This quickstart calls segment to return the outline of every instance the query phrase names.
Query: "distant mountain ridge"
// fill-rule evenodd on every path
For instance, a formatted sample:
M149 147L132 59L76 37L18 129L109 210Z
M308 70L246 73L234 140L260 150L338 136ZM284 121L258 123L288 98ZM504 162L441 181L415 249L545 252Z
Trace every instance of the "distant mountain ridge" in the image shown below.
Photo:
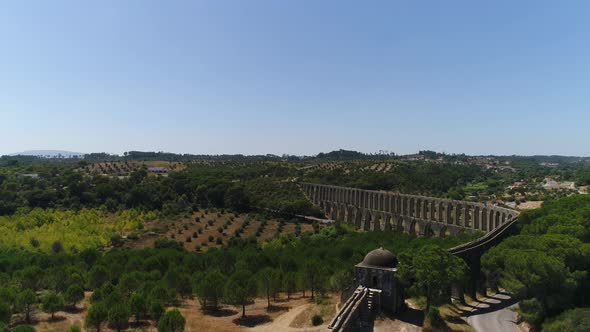
M13 153L9 155L11 156L15 156L19 155L28 156L35 156L52 158L62 156L62 157L66 157L83 156L84 154L85 153L76 152L61 150L28 150L23 152Z

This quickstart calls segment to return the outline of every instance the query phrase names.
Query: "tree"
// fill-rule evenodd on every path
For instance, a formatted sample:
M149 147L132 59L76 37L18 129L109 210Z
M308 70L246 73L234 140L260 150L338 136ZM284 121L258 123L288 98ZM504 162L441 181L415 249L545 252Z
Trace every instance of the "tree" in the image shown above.
M240 212L246 212L250 207L250 203L249 199L244 190L243 186L234 186L229 189L225 195L225 206L235 211Z
M118 285L122 292L129 296L135 291L139 288L140 283L142 280L141 274L137 270L132 272L123 274L120 278Z
M164 308L161 301L156 299L151 299L149 303L149 313L152 319L156 320L157 321L161 318L164 313Z
M266 296L267 300L267 310L270 309L271 304L270 301L271 296L275 297L275 294L279 291L280 287L280 274L278 270L268 267L266 267L259 271L257 276L259 288L261 292Z
M320 285L322 281L323 275L323 270L321 265L319 261L315 259L311 259L313 260L306 261L303 268L304 279L306 284L311 290L311 299L313 300L315 297L315 291Z
M203 278L196 283L196 293L199 300L203 303L204 307L208 307L206 303L210 303L209 308L216 310L218 307L219 299L223 296L224 288L227 279L224 274L217 270L206 273Z
M296 291L297 287L297 273L295 272L289 272L287 273L286 273L283 279L283 287L287 294L288 299L290 300L290 297L292 293Z
M100 303L96 303L91 306L88 311L87 315L85 319L85 327L87 328L94 327L97 332L100 332L100 328L103 322L107 321L108 313L107 309L104 304Z
M435 245L428 245L419 249L414 256L404 255L400 255L399 274L401 279L407 283L412 284L411 289L417 294L426 297L426 313L430 308L433 297L446 294L447 290L455 283L462 281L465 277L467 271L467 267L464 261L459 258L452 255L445 250Z
M128 304L124 302L115 305L109 309L108 314L108 322L110 326L115 328L119 332L127 327L129 318L131 315L130 309Z
M14 312L15 306L17 303L18 292L16 288L14 287L8 287L4 288L0 288L0 302L3 302L8 305L10 310Z
M2 323L9 324L12 314L11 310L9 305L5 303L0 301L0 323Z
M22 288L30 288L34 290L38 290L40 281L43 274L41 268L35 265L31 266L25 268L17 273L17 277L19 280Z
M83 299L84 297L84 291L81 286L80 286L76 284L69 287L68 287L64 295L64 297L65 301L73 307L75 307L77 303Z
M109 280L109 273L106 267L102 265L94 265L90 271L88 276L90 288L95 289L100 287L106 282Z
M63 251L63 246L61 242L60 241L56 241L52 243L51 247L51 251L55 254L59 253Z
M192 293L193 292L191 282L189 275L185 273L181 273L178 278L177 282L176 289L182 298L184 298L189 297Z
M35 328L31 327L33 326L24 325L20 325L11 330L13 331L11 332L36 332Z
M228 304L242 306L242 318L245 318L245 305L252 301L256 294L257 289L256 284L253 279L252 273L246 270L238 270L229 279L225 286L224 293L224 299Z
M590 331L590 308L576 308L574 309L568 310L557 316L545 322L542 327L542 331L551 332L559 332L563 331L576 332Z
M17 298L17 302L20 308L24 311L27 323L30 323L30 316L31 308L34 303L36 303L37 299L35 294L33 290L29 289L24 289L24 290L20 292Z
M148 311L147 304L144 294L138 293L136 293L131 296L130 301L130 307L131 311L135 316L136 321L138 321L144 317Z
M42 307L43 311L44 311L51 314L51 321L52 319L53 321L55 312L56 312L60 310L64 307L64 298L60 295L52 291L49 291L43 298L42 303Z
M351 282L353 279L353 275L350 270L339 270L332 275L329 280L330 288L333 291L337 292L341 292L349 286L351 286Z
M185 323L186 323L184 318L177 309L172 309L174 310L167 311L158 323L158 332L183 332L185 327Z

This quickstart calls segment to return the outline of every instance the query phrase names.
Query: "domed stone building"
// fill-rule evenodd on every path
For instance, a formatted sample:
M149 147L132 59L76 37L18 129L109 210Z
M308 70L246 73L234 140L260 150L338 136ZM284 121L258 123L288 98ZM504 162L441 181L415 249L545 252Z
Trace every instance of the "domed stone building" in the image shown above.
M381 291L380 302L381 309L394 313L401 309L404 302L403 297L403 290L395 278L395 274L397 271L398 260L393 253L381 247L370 252L364 257L363 261L355 266L356 272L356 280L357 286L363 286L373 289L377 289Z

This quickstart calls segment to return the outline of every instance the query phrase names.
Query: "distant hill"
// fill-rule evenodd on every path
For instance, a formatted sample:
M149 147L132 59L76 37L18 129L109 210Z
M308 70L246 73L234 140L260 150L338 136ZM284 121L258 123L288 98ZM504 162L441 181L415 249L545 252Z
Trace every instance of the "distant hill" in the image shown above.
M19 155L28 156L36 156L48 158L65 157L63 158L76 157L74 156L83 157L84 153L68 151L60 150L30 150L26 151L10 154L10 156L15 156Z

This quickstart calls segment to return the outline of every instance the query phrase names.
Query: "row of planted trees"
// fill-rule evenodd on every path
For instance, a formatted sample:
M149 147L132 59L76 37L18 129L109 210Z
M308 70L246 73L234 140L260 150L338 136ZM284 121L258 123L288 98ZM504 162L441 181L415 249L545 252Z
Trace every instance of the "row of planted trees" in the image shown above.
M59 252L55 253L33 252L22 249L9 249L0 247L0 299L1 307L8 307L4 322L12 325L27 322L27 313L36 312L30 308L39 307L50 311L54 302L53 312L71 308L82 299L86 291L90 302L87 325L96 330L106 323L120 330L130 321L160 321L165 308L176 306L184 299L196 295L205 310L216 310L222 304L234 305L241 308L244 316L248 304L257 296L266 298L269 306L280 293L289 297L296 292L313 297L328 291L338 292L351 284L353 266L362 260L367 252L381 245L400 255L400 273L409 284L421 285L415 281L429 280L415 292L422 295L437 294L436 287L445 283L451 272L444 263L438 264L439 258L449 259L441 247L434 249L438 256L418 250L426 245L433 244L449 247L465 240L460 238L430 239L411 239L407 235L387 233L359 233L337 226L330 226L314 234L306 234L300 237L283 236L262 244L254 238L234 241L221 248L212 248L203 253L187 252L175 241L158 241L155 248L138 250L115 249L103 253L93 249L86 249L78 253ZM435 264L425 257L435 257ZM432 267L442 267L440 272ZM403 267L408 273L401 273ZM427 279L423 276L434 276Z

